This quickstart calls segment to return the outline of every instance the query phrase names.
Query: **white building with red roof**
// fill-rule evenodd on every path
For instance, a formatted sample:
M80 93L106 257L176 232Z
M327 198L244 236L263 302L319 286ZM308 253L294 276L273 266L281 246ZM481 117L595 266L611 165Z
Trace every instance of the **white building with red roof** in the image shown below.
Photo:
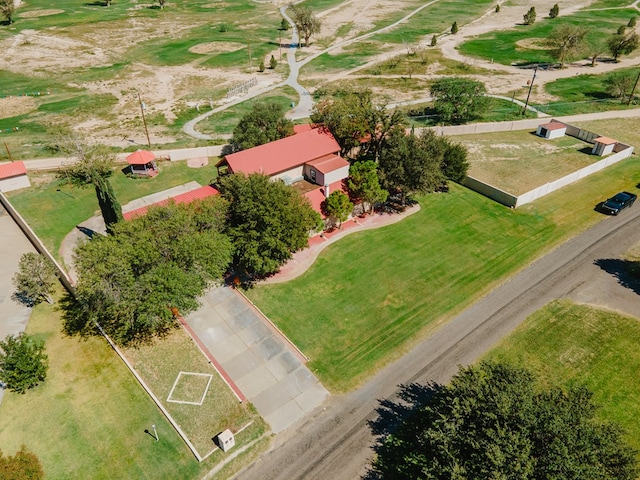
M6 163L0 164L0 191L6 192L31 187L24 162L20 161L15 161Z
M341 182L349 176L349 162L339 155L340 147L336 140L326 129L297 126L294 135L272 142L225 156L217 165L219 174L232 173L242 173L246 174L261 173L269 176L274 180L283 180L287 185L305 181L318 186L314 189L305 188L305 195L311 202L314 209L320 212L320 203L332 191L345 189Z
M604 156L609 154L613 152L615 147L618 142L616 140L603 136L601 136L594 139L594 146L591 153L600 156Z
M261 173L269 176L273 179L280 179L289 184L305 179L319 185L325 185L325 176L330 182L348 177L349 163L338 155L340 147L332 135L328 131L318 128L313 128L273 142L228 155L216 165L220 173Z

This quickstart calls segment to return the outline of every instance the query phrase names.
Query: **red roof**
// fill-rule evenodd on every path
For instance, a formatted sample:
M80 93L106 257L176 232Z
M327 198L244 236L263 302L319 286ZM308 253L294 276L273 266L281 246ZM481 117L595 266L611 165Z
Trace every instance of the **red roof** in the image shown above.
M311 124L301 124L299 125L294 125L293 128L295 134L297 134L305 132L313 129L315 127Z
M602 136L594 139L594 142L600 143L605 145L609 145L619 143L615 140L607 137Z
M7 163L0 164L0 179L4 179L14 177L21 175L26 175L27 171L23 161L15 161Z
M335 155L327 155L327 156L308 162L307 161L308 165L313 166L317 170L324 174L337 170L344 167L349 167L349 162L339 156Z
M322 218L327 218L322 212L321 203L326 199L324 187L318 187L318 188L305 193L304 196L309 200L311 205L314 210L321 214ZM336 191L342 191L346 194L348 193L344 185L342 179L329 185L329 193Z
M145 215L150 207L160 206L164 206L168 205L169 201L172 200L177 204L188 203L219 194L218 190L210 186L205 186L199 188L149 205L124 213L123 212L123 217L127 220Z
M565 128L568 126L564 124L559 122L551 122L549 123L540 125L540 127L546 128L548 130L557 130Z
M228 155L218 165L226 162L233 173L261 173L270 176L286 171L321 157L339 152L340 148L333 136L326 130L317 128L303 132L266 144Z
M131 165L144 165L151 162L156 159L156 155L150 151L144 150L138 150L131 154L126 157L127 162Z

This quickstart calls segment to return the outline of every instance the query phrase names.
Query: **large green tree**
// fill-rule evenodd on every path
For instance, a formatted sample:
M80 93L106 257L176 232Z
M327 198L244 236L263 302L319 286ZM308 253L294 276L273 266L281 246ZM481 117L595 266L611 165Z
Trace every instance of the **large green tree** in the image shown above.
M234 245L234 262L237 269L253 277L260 277L276 272L284 263L290 259L293 253L307 246L309 232L320 227L321 221L319 214L312 209L308 201L289 186L280 181L271 181L267 176L260 174L252 174L248 176L240 174L233 174L220 179L220 190L222 195L229 203L229 210L227 232Z
M113 172L115 156L109 148L103 145L91 144L78 137L70 137L63 140L60 147L62 152L74 155L77 161L61 169L58 175L61 179L65 179L78 186L86 186L90 185L94 187L100 210L108 233L112 231L115 224L123 220L122 211L120 204L117 199L108 178Z
M53 292L56 279L54 267L51 263L41 255L31 252L23 254L20 258L19 263L19 269L13 277L13 282L16 289L15 296L18 300L30 306L34 306L44 300L52 304L54 299L50 296Z
M588 480L605 479L632 480L638 477L637 463L633 451L624 441L621 430L615 425L598 420L591 393L584 386L538 389L535 377L528 371L504 363L484 363L461 369L448 385L406 386L399 395L406 402L402 404L387 403L379 410L380 418L373 425L375 433L380 434L372 469L379 479L455 479ZM392 430L383 426L383 420L401 417L400 425Z
M348 195L341 191L333 191L326 199L323 203L323 208L329 219L332 225L337 225L341 229L342 224L353 210L354 205L349 199Z
M460 183L465 179L469 166L467 156L468 150L461 144L452 142L448 137L440 137L439 141L443 143L443 154L442 171L447 179L455 182Z
M35 340L26 334L22 333L18 335L8 335L5 339L0 341L0 381L6 385L10 390L23 394L29 389L33 388L46 379L48 367L48 358L44 351L44 342Z
M614 72L606 76L603 83L607 92L613 97L625 100L628 94L630 94L633 88L636 78L634 72L627 71L625 72Z
M3 480L40 480L45 478L43 469L39 459L34 453L28 451L26 447L22 445L15 455L11 456L4 455L0 450L0 478Z
M76 290L76 301L68 303L65 315L65 328L70 333L95 333L95 322L99 323L108 334L121 344L146 340L155 335L161 335L177 325L174 318L177 311L183 315L199 307L197 299L212 282L220 279L231 261L232 247L228 237L223 232L227 208L225 200L215 197L184 205L171 204L164 207L151 207L146 215L117 225L109 237L98 236L77 248L75 262L79 277Z
M437 80L433 83L430 90L434 100L434 109L444 123L460 124L465 123L481 115L488 107L488 98L485 96L486 92L486 86L481 82L460 77L446 77Z
M371 211L377 203L385 202L388 196L388 192L381 187L377 169L377 164L371 160L366 161L359 161L352 164L349 170L349 176L347 180L347 185L352 201L364 203L363 208L365 212Z
M237 150L242 150L265 144L292 135L293 133L293 123L284 117L284 110L279 104L272 102L264 102L260 101L255 103L250 111L240 119L239 123L234 129L231 143Z
M544 43L550 48L550 55L560 63L560 68L564 67L565 62L569 62L580 58L586 53L587 49L586 39L587 29L581 25L565 24L561 24L553 29Z
M445 145L437 135L431 130L424 130L421 135L415 135L413 131L408 135L399 131L390 136L380 157L379 164L380 175L384 188L399 195L402 204L406 203L407 197L413 194L433 192L443 187L446 182L446 178L442 170L445 150Z
M289 7L292 14L292 19L297 29L299 34L305 41L305 47L309 47L310 37L320 32L321 26L321 21L315 15L312 9L308 6L293 4Z
M640 43L638 34L634 32L629 33L631 34L619 33L614 34L608 39L607 44L608 48L615 61L617 61L621 55L626 55L636 50Z
M315 105L311 117L313 123L320 124L327 128L332 134L340 146L342 155L348 155L355 148L361 146L360 155L370 156L377 159L384 143L389 134L395 129L404 129L401 113L396 110L390 111L383 105L374 104L372 96L372 92L368 90L354 91L339 92Z

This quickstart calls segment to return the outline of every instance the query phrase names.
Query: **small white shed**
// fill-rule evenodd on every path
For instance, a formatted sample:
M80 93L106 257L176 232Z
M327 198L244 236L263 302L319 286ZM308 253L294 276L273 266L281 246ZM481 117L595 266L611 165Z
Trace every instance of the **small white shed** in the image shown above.
M606 137L601 136L594 139L594 146L592 150L592 154L603 156L607 155L613 152L614 147L618 143L616 140Z
M217 435L218 440L218 444L222 451L226 452L234 446L235 446L235 439L233 433L228 429Z
M567 127L564 123L558 122L552 122L548 123L539 125L536 134L541 137L548 139L553 139L561 137L565 135Z
M30 183L24 162L20 161L11 162L0 164L0 191L5 192L9 192L11 191L30 187Z

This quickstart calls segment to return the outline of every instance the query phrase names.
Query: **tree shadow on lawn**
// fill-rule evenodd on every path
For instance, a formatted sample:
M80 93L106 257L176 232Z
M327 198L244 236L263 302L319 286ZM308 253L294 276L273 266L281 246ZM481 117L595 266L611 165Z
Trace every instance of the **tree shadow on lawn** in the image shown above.
M594 263L603 270L615 277L619 284L631 290L640 295L640 278L637 276L640 275L640 262L617 259L597 259Z

